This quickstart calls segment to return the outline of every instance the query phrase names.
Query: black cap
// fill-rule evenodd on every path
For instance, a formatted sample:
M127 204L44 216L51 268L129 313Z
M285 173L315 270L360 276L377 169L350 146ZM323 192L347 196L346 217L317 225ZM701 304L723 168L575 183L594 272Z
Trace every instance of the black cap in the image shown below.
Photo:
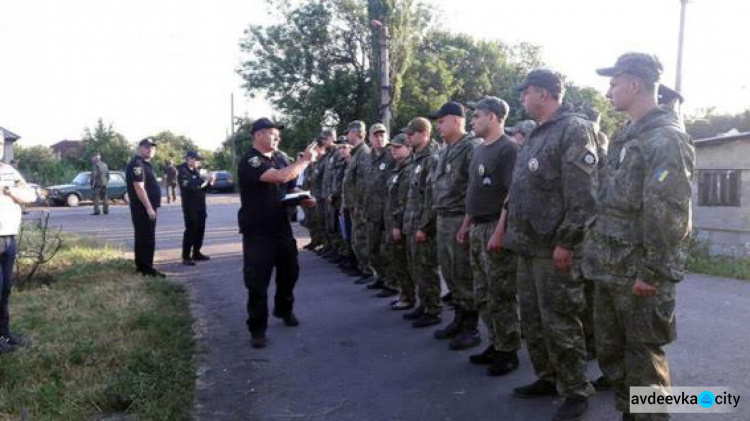
M529 72L523 82L515 87L516 90L520 92L530 86L534 86L545 89L554 96L560 97L564 92L564 88L561 77L555 73L547 69L536 69Z
M339 136L334 143L337 144L347 144L349 143L347 137L345 136Z
M192 151L188 151L185 156L187 158L199 160L202 160L202 158L201 154L197 151L196 151L190 150Z
M465 118L465 110L463 105L455 101L451 101L444 104L439 110L428 115L429 119L438 119L450 115Z
M684 97L680 93L673 89L666 86L667 85L660 84L658 88L658 103L664 105L662 104L667 104L675 100L677 100L680 104L684 102Z
M253 122L251 129L251 134L254 134L259 131L272 128L275 128L279 130L283 130L285 125L280 125L275 123L267 118L261 118Z
M509 106L506 101L496 97L492 96L488 96L476 102L469 102L467 105L468 107L476 110L479 109L487 110L497 115L500 120L504 120L507 118L509 111Z
M612 77L622 74L628 74L656 84L660 79L664 68L656 56L643 53L634 53L632 52L621 55L613 67L596 69L598 75Z
M156 140L150 137L146 137L140 141L138 145L139 147L148 146L157 146Z

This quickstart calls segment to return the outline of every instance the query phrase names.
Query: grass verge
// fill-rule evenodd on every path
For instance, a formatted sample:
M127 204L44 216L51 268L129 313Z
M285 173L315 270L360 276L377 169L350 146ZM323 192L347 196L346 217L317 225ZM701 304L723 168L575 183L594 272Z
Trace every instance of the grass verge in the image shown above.
M744 258L735 258L710 255L709 250L707 245L694 239L691 244L691 248L687 263L687 267L690 272L698 273L721 277L750 280L750 259Z
M45 284L29 285L11 295L11 329L31 340L30 346L0 357L0 420L27 417L37 420L100 419L115 414L134 414L138 419L159 420L186 420L190 418L195 377L192 359L195 347L192 335L188 297L184 287L165 280L135 276L131 260L123 259L123 252L85 239L66 235L61 249L51 262L44 266L39 275Z

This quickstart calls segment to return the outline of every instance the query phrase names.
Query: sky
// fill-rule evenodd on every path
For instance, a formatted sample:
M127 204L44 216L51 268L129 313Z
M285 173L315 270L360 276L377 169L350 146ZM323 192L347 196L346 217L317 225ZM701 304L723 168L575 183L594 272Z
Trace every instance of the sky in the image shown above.
M238 44L248 24L275 24L262 0L23 0L0 0L0 125L22 136L20 145L51 144L64 139L80 139L86 127L93 127L99 117L131 141L166 130L192 138L201 148L216 149L230 129L230 94L234 94L235 115L257 117L273 114L273 109L262 99L249 99L241 88L242 80L236 73L242 59ZM674 86L680 6L680 0L462 0L426 0L441 12L443 28L485 39L498 39L507 43L530 42L541 46L544 62L576 83L605 91L609 80L595 75L594 68L610 66L625 51L653 52L665 65L664 83ZM683 85L687 113L714 106L719 112L737 112L750 107L750 65L743 19L750 15L750 2L739 0L691 0L687 7Z

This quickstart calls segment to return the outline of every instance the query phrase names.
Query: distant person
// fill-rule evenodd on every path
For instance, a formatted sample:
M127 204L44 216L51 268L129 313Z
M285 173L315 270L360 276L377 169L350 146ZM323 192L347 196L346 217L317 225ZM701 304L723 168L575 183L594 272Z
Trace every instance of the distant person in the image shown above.
M9 352L20 346L26 345L27 341L19 335L11 334L9 323L9 297L11 292L13 271L17 252L16 236L19 232L22 218L22 210L20 205L32 202L37 198L33 189L29 188L18 171L10 165L1 161L3 148L0 148L0 217L0 267L0 354Z
M109 203L107 195L107 187L109 179L109 172L107 164L101 160L101 156L99 153L95 153L91 158L93 164L90 179L90 183L93 193L94 211L91 215L100 215L100 202L103 203L103 213L106 215L109 211Z
M155 249L155 230L157 218L157 211L160 206L161 198L161 190L151 165L156 152L156 141L152 138L148 137L141 140L138 145L137 154L131 159L126 168L126 179L131 215L135 233L134 249L136 269L140 273L146 276L166 277L154 268L153 264Z
M201 252L205 232L206 208L206 190L213 182L213 176L202 178L199 170L202 157L197 151L189 151L185 157L185 162L177 167L182 207L185 224L182 246L182 259L184 265L195 265L195 261L206 261L211 259Z
M524 120L519 122L513 127L505 128L505 133L510 136L519 146L523 146L533 131L536 127L536 122L532 120Z
M172 160L168 160L166 165L164 169L164 179L166 196L167 204L171 203L170 202L170 195L172 202L176 202L176 190L177 186L178 170L176 169Z

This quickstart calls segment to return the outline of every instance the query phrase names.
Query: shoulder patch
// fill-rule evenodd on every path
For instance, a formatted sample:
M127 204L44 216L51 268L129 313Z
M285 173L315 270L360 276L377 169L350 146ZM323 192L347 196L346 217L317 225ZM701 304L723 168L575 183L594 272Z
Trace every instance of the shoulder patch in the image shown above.
M660 169L662 170L657 171L656 175L656 179L657 179L659 183L663 183L668 177L669 175L669 170L665 169Z
M593 166L596 162L596 156L590 151L585 154L584 155L582 159L584 164Z
M258 168L259 167L261 163L259 157L255 156L253 157L248 159L248 163L251 167L256 168Z

